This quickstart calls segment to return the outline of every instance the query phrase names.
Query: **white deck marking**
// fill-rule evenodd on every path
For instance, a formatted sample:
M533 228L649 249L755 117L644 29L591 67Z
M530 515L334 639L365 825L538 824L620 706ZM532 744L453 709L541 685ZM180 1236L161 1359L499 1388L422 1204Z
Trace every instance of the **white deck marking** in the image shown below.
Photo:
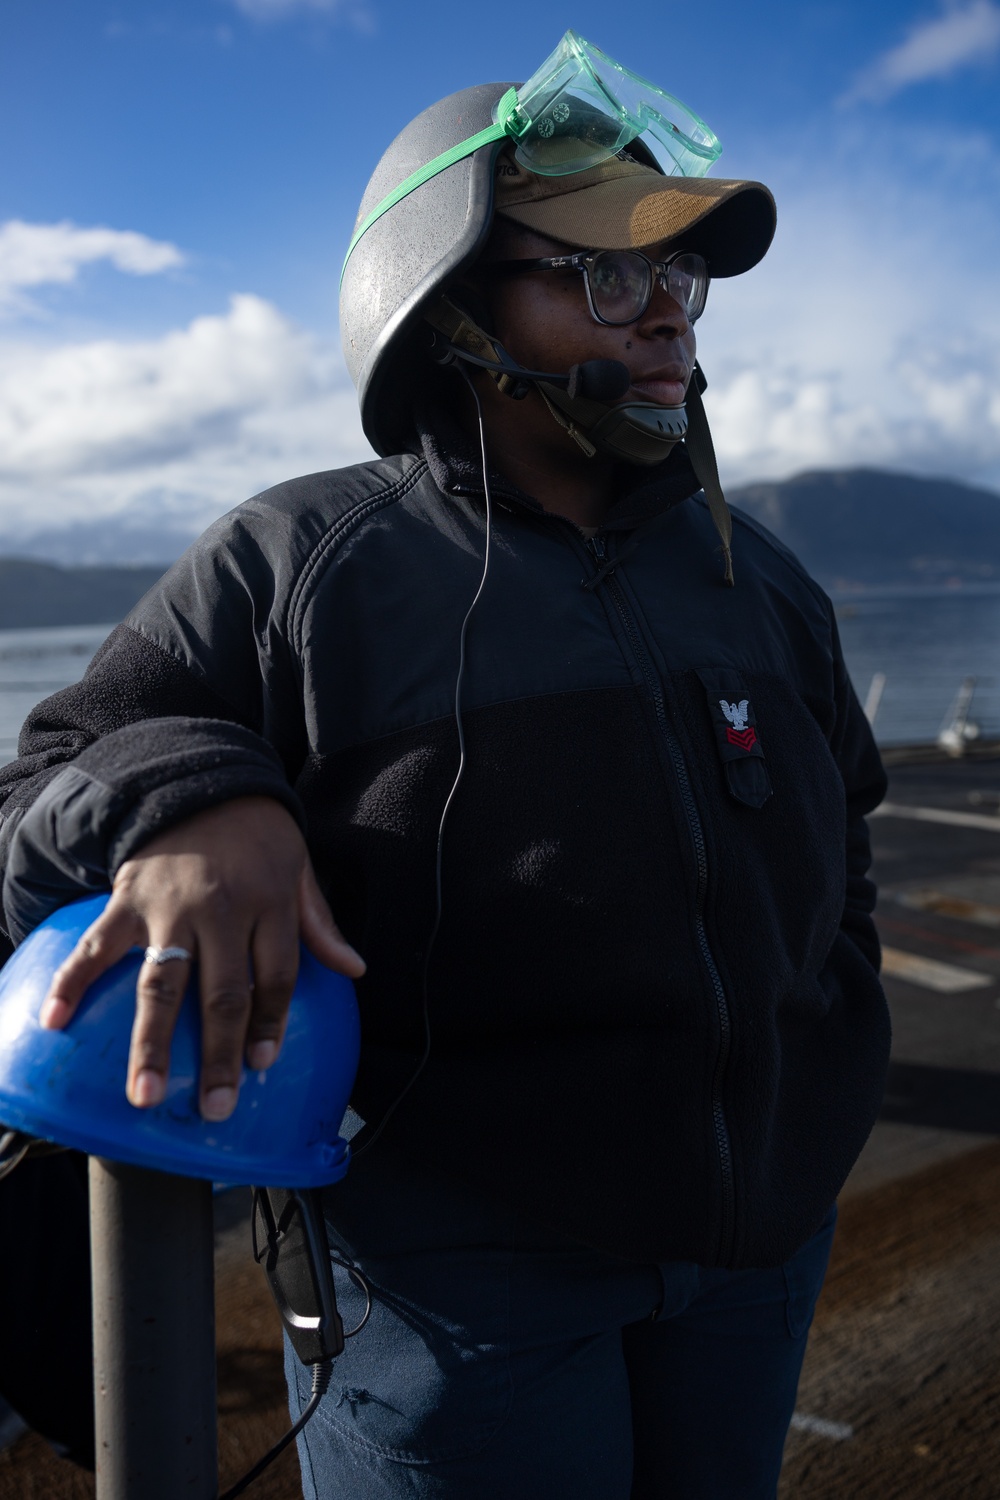
M806 1414L796 1411L791 1418L791 1428L840 1441L852 1439L855 1434L851 1425Z
M944 993L956 993L989 987L998 982L993 976L903 951L890 947L882 947L882 968L884 973L914 985Z
M1000 907L986 904L931 889L897 892L894 897L897 903L911 909L929 911L936 914L992 928L1000 928Z
M874 817L888 817L915 820L961 827L984 829L1000 834L1000 816L977 813L970 813L930 807L923 807L885 802L867 816Z

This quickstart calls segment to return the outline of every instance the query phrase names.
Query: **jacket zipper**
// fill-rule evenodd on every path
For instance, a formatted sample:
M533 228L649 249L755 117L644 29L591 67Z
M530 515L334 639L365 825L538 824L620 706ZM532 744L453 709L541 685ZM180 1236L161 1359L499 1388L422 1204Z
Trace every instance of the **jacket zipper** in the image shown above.
M704 910L707 894L708 863L703 830L681 745L669 719L659 676L645 646L639 629L627 600L611 570L602 580L609 592L651 696L658 725L664 738L677 781L695 852L697 873L695 916L695 929L700 953L708 973L715 997L719 1027L719 1047L713 1072L711 1104L722 1189L721 1262L726 1265L731 1258L735 1226L735 1193L731 1145L722 1099L722 1089L731 1047L731 1023L725 991L704 927ZM608 561L603 537L592 537L585 543L601 569Z

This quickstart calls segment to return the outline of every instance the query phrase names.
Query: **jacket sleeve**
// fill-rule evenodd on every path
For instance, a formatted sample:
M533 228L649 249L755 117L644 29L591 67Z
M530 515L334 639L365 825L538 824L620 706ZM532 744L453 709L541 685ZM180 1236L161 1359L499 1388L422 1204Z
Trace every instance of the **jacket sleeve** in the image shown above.
M846 797L846 881L845 904L841 927L877 971L881 965L880 945L872 914L876 903L876 887L868 875L871 863L871 845L866 818L879 804L887 792L887 779L872 732L852 686L843 658L834 623L834 688L837 712L832 748L843 779Z
M303 823L301 806L290 784L301 760L302 717L295 688L299 674L283 670L281 701L277 703L266 679L277 671L284 644L265 627L274 607L274 578L265 565L220 544L210 532L174 567L100 649L82 681L41 702L29 716L21 734L18 760L0 769L0 861L4 928L15 943L61 904L109 887L118 867L152 837L198 811L236 797L255 794L276 797Z

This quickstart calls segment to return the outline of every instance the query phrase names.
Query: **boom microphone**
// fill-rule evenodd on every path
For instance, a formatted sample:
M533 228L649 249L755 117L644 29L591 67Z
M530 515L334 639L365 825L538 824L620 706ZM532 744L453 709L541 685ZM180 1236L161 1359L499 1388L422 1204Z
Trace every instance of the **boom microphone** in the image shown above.
M424 318L433 330L429 352L436 362L447 365L456 359L491 372L501 392L516 400L523 399L532 384L541 383L565 390L570 399L580 398L601 403L614 402L626 394L632 383L628 368L621 360L593 359L572 366L567 374L527 369L512 358L499 341L486 333L465 310L446 296L442 295L424 311Z
M565 429L589 458L600 452L633 464L651 465L663 462L688 433L687 403L668 407L647 400L625 401L632 380L626 363L610 359L592 359L573 365L567 374L527 369L514 360L498 339L480 326L474 315L442 292L424 309L423 318L430 328L429 356L438 364L449 365L457 361L488 371L500 392L514 400L522 400L535 386L556 422ZM727 559L727 579L730 583L728 512L716 477L713 482L715 460L703 414L694 441L703 459L693 458L697 474L702 478ZM699 388L695 380L687 395L697 400Z
M551 384L563 385L564 381L568 396L572 399L579 397L597 402L612 402L626 394L631 384L631 378L628 368L623 362L609 359L593 359L571 367L568 377L548 376L544 378Z

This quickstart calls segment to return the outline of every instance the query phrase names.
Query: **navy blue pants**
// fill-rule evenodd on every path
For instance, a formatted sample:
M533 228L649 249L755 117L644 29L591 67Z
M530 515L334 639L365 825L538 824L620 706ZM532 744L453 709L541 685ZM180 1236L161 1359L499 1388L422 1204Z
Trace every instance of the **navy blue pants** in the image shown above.
M773 1500L810 1324L828 1261L835 1216L782 1268L732 1272L683 1263L635 1265L540 1231L440 1178L404 1165L376 1147L328 1197L331 1244L368 1277L375 1297L370 1321L336 1361L331 1388L298 1441L305 1500L555 1500ZM309 1398L310 1378L289 1348L285 1357L292 1415L296 1418ZM364 1308L357 1289L337 1271L338 1296L347 1329Z

